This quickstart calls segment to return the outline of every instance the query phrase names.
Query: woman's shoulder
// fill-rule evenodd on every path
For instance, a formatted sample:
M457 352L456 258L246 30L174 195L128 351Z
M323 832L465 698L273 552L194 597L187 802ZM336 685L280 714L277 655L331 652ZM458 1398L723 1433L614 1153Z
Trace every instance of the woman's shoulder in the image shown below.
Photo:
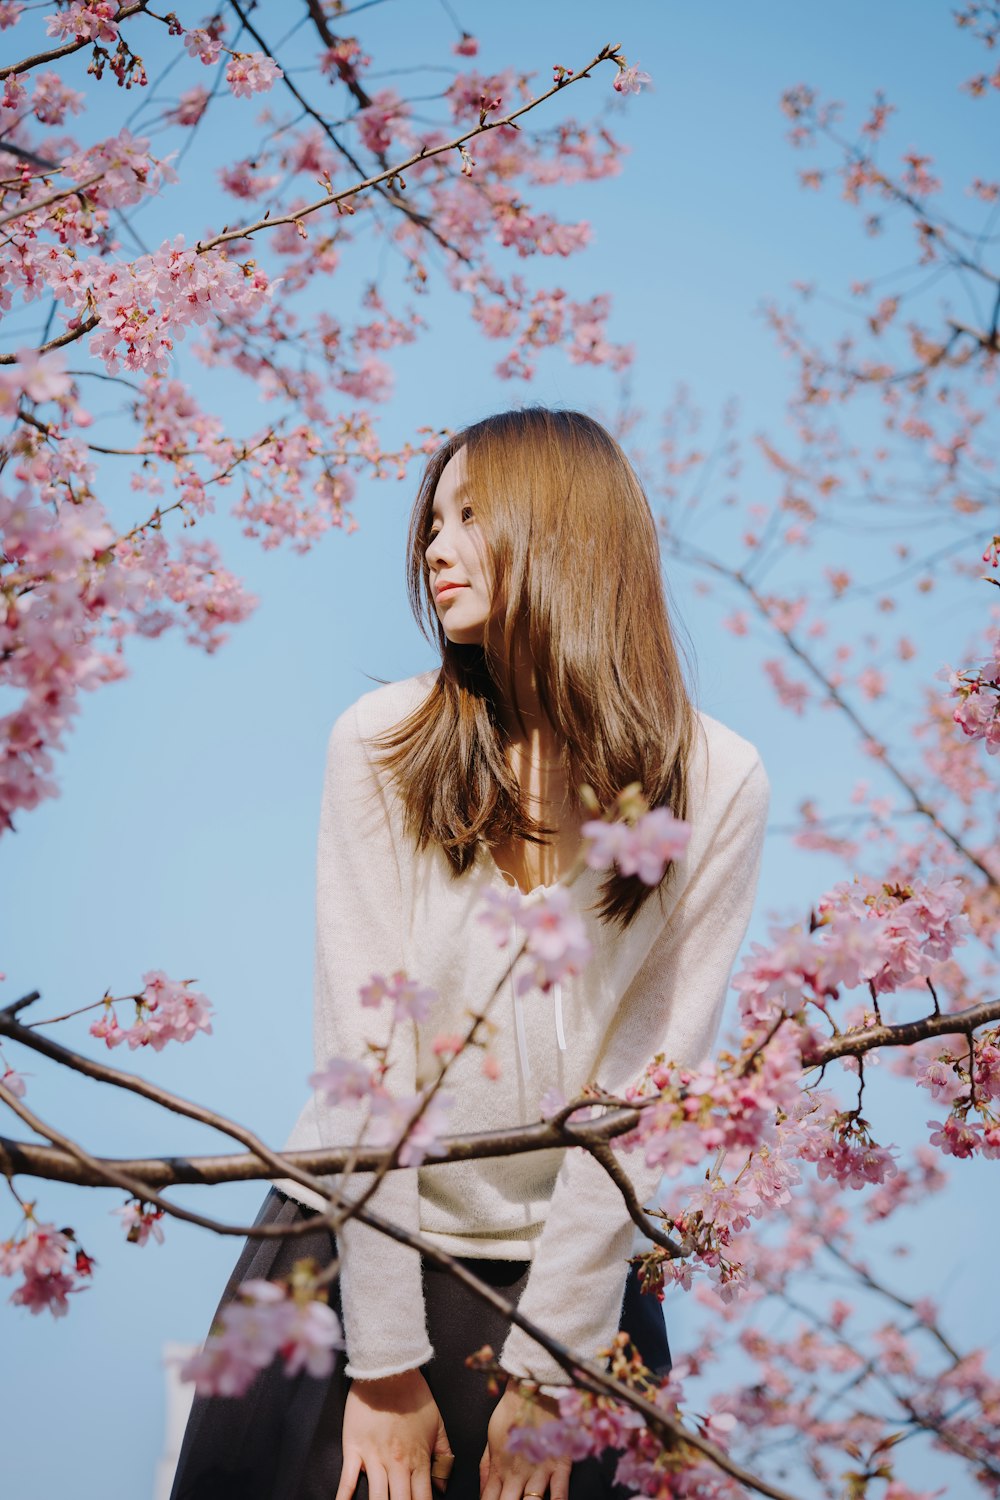
M743 787L754 790L766 801L769 794L770 785L759 749L753 742L722 721L700 709L695 709L697 724L692 761L693 783L701 788L702 794L712 798L726 799Z
M340 714L332 726L331 737L341 742L369 738L389 729L412 712L429 693L438 675L436 668L401 680L383 684L361 695Z

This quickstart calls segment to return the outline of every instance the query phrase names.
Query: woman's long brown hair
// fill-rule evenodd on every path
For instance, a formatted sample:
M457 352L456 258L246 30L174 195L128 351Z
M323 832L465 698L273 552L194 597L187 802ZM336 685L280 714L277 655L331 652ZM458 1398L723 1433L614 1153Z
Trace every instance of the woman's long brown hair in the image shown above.
M630 783L639 782L650 806L669 806L679 818L687 813L689 760L696 723L671 629L654 520L642 486L620 445L599 423L582 413L535 406L489 416L452 435L430 458L410 517L407 574L410 603L422 632L439 644L443 663L433 688L415 712L371 742L402 800L405 827L419 849L436 842L445 852L457 878L474 862L480 840L489 847L513 837L543 844L551 830L528 815L506 753L509 740L497 708L506 701L524 730L510 667L516 644L534 661L540 706L562 741L567 787L590 786L604 808ZM436 485L445 466L461 447L465 449L467 492L485 542L494 594L493 614L483 647L450 643L436 614L426 557ZM639 879L612 870L602 882L596 912L625 929L653 891Z

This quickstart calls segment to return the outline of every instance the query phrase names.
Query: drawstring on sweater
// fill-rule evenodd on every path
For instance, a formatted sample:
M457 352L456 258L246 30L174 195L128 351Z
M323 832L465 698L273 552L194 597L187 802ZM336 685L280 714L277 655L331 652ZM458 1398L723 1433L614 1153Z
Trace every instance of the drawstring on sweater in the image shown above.
M508 980L513 1001L516 1034L522 1074L526 1082L532 1077L528 1050L524 1014L524 1001L516 986L513 973L514 961L513 956L508 969ZM562 984L556 980L551 987L553 999L555 1029L557 1042L560 1050L566 1051L566 1044L562 1004ZM521 939L517 915L512 915L514 934L513 948L516 953Z

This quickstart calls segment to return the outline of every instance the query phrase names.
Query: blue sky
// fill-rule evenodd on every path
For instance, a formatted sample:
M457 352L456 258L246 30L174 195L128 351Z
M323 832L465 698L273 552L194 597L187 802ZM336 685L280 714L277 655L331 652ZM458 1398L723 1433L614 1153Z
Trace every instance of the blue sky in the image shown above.
M86 696L57 767L62 796L21 817L0 851L5 997L40 988L44 1016L135 987L149 967L195 980L216 1006L214 1037L137 1061L151 1078L246 1122L280 1145L299 1110L309 1069L314 849L323 752L332 720L375 679L404 678L434 663L405 606L402 553L414 482L361 485L355 535L330 534L309 555L263 551L222 514L211 525L227 563L261 599L257 611L212 658L171 637L128 643L129 679ZM459 20L480 38L483 68L517 64L546 78L554 61L576 68L610 40L653 76L656 88L628 101L613 127L630 148L619 178L559 192L554 209L593 222L593 246L573 261L528 270L581 296L613 293L612 337L636 343L631 397L648 415L639 436L655 458L658 416L682 380L711 417L735 394L744 431L781 431L789 372L760 317L760 303L804 278L835 286L890 264L899 247L872 246L836 195L803 195L795 174L808 163L787 146L779 96L801 80L861 111L879 86L900 106L896 147L930 142L943 172L965 160L991 118L956 89L981 63L977 47L955 30L946 4L844 0L838 6L620 3L460 5ZM73 1225L98 1264L94 1285L58 1323L0 1305L3 1348L19 1380L6 1396L5 1490L19 1500L48 1500L72 1479L75 1500L150 1495L162 1438L162 1345L202 1338L238 1245L171 1223L166 1246L127 1246L110 1211L122 1196L37 1185L44 1216ZM693 575L678 569L669 586L697 653L700 705L758 744L772 779L772 821L752 937L764 938L769 912L799 915L796 901L849 871L791 848L783 834L801 797L821 786L833 800L870 769L844 736L815 716L797 722L778 710L759 664L771 643L739 643L719 625L736 600L697 594ZM398 356L386 435L402 439L419 424L456 426L524 398L612 413L620 396L614 377L548 356L530 388L503 383L491 372L499 349L483 340L442 287L421 305L432 332ZM960 1167L949 1203L964 1227L941 1244L941 1201L901 1224L914 1243L905 1279L942 1297L960 1343L996 1339L996 1316L973 1306L961 1284L995 1220L982 1167ZM89 1148L112 1155L216 1150L211 1134L106 1097L96 1086L31 1065L30 1098L49 1119L77 1122ZM454 28L433 0L384 0L355 19L379 70L449 65ZM191 153L182 181L135 219L151 244L185 226L194 235L223 216L210 162ZM957 659L980 604L947 586L920 619L904 622L945 659ZM247 424L246 387L205 371L182 345L176 370L241 431ZM917 1130L935 1107L892 1093L883 1128ZM331 308L348 307L373 267L359 258L328 285ZM224 1189L218 1207L234 1220L251 1220L264 1188L253 1184ZM122 101L110 81L92 87L95 133L121 120ZM107 470L107 503L117 519L136 520L125 476ZM177 45L149 27L141 43L151 75ZM257 106L231 101L220 161ZM270 0L257 13L263 31L275 37L291 12ZM5 349L31 336L38 310L10 318ZM447 74L384 79L426 94ZM61 77L81 88L84 66L78 57L60 64ZM671 1341L682 1345L687 1312L671 1308ZM610 89L610 69L579 89ZM201 9L178 6L183 21L197 25ZM84 1039L80 1021L65 1030L67 1041ZM17 1223L11 1203L0 1235Z

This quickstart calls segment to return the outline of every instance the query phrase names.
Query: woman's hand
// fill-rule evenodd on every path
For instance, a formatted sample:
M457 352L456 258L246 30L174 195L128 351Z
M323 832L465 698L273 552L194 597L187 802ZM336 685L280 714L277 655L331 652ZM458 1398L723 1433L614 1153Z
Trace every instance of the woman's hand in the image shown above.
M539 1394L528 1399L519 1395L516 1381L511 1380L492 1414L488 1429L488 1442L480 1463L480 1500L521 1500L521 1496L543 1497L548 1487L551 1500L568 1500L571 1458L548 1459L535 1465L523 1457L507 1451L507 1437L510 1427L539 1425L558 1415L559 1407L555 1399Z
M351 1500L362 1468L367 1476L370 1500L432 1500L431 1463L452 1455L440 1413L422 1373L416 1369L376 1380L353 1382L346 1398L343 1428L343 1468L335 1500ZM447 1478L441 1477L432 1481L443 1492ZM442 1470L452 1465L440 1463Z

